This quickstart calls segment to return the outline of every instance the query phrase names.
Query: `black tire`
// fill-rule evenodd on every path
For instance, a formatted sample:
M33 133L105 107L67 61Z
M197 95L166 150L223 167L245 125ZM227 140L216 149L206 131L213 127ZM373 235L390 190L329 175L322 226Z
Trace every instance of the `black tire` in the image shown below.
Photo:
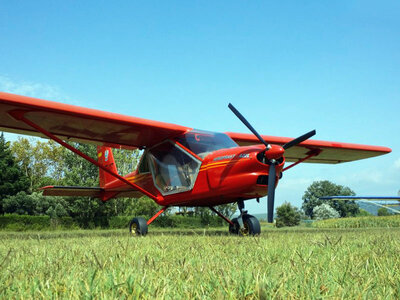
M132 219L129 225L129 230L132 236L144 236L147 234L148 230L147 222L144 218L138 217Z
M246 214L241 218L243 218L243 222L244 228L241 228L239 231L240 234L244 236L253 235L251 236L258 235L261 233L261 229L260 224L257 218L251 215Z
M239 234L239 230L240 224L239 226L238 219L236 218L234 218L231 220L233 224L229 224L229 233L232 234L238 235Z

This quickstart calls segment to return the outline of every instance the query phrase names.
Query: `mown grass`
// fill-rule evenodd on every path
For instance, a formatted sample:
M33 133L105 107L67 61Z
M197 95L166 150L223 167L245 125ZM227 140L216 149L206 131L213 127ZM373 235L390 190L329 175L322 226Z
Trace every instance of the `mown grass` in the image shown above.
M400 228L335 230L329 229L301 228L288 230L264 228L261 237L246 237L228 236L226 228L191 230L154 230L150 228L150 234L143 238L132 238L123 230L95 231L0 233L0 298L14 299L63 298L104 299L111 298L130 299L143 298L190 299L236 299L240 298L255 299L321 299L344 298L375 299L398 299L400 295L400 258L398 254L400 247Z

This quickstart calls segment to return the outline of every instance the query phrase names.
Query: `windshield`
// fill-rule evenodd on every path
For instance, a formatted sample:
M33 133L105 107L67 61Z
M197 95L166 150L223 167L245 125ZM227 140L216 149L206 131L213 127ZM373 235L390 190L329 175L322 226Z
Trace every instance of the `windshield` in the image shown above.
M222 149L237 147L238 145L227 135L223 133L208 132L208 131L193 130L176 139L177 141L197 155L203 159L210 153L217 150Z
M196 180L201 163L200 161L185 151L181 148L170 142L165 142L149 150L148 154L149 164L155 185L162 194L165 195L187 191L192 189Z

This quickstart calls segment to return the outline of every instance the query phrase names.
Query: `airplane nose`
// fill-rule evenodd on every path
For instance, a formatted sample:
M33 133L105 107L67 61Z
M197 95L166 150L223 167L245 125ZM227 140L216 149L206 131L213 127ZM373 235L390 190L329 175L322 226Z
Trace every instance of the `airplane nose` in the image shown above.
M270 160L273 159L278 159L282 157L285 151L282 146L276 145L271 145L271 148L267 151L265 153L266 158Z

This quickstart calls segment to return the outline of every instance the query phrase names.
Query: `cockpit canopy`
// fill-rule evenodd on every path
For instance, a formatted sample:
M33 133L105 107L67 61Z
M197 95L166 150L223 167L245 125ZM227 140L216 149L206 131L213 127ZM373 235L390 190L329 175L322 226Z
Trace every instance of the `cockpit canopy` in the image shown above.
M178 138L177 141L185 147L203 159L210 153L217 150L222 149L232 148L238 146L229 136L223 133L210 132L206 131L196 130L192 130Z
M144 155L139 171L145 171L144 167L147 160L156 188L160 191L162 195L166 195L188 191L192 190L196 180L202 162L198 157L202 159L212 152L221 149L237 147L237 144L226 135L222 133L216 133L196 130L192 130L177 139L178 144L169 140L158 145L148 150ZM183 148L179 144L183 145L188 151ZM197 157L191 153L197 154Z

